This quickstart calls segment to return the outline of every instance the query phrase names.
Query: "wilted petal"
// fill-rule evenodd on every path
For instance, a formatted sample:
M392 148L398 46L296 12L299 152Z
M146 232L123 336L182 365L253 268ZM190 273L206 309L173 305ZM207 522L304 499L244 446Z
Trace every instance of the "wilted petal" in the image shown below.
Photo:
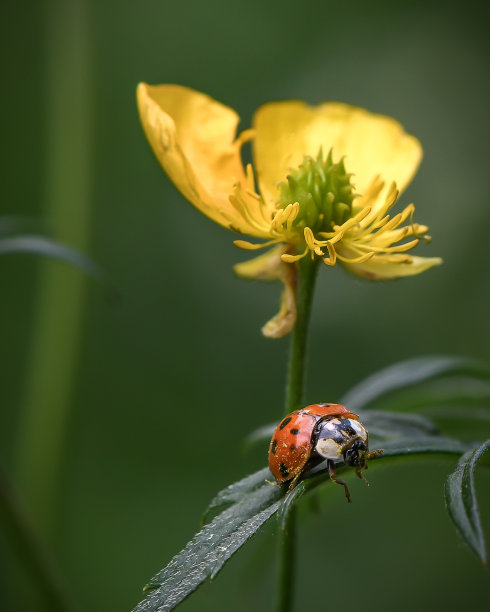
M326 154L332 147L335 160L346 155L345 165L348 172L354 173L353 182L359 194L368 189L378 174L385 185L372 205L375 209L377 202L383 203L390 185L395 181L400 192L408 185L417 169L422 157L422 149L418 140L405 132L398 122L386 116L373 114L363 109L339 103L328 103L313 107L299 101L268 103L259 108L254 117L253 126L256 131L254 142L254 161L261 192L268 201L275 202L278 197L277 183L285 178L289 168L299 166L305 155L316 156L321 146Z
M176 85L165 85L151 86L141 82L136 92L140 116L145 133L158 160L170 178L185 197L202 212L216 222L230 229L244 233L250 233L250 224L241 212L229 201L235 185L239 184L244 188L241 192L241 198L246 201L249 214L253 217L260 204L245 191L250 177L246 176L240 156L241 141L235 139L239 117L233 110L219 103L208 96L185 87Z
M296 297L297 279L297 270L295 265L285 263L280 259L287 249L283 246L278 246L253 259L235 265L234 270L237 275L244 279L269 281L280 280L284 285L284 290L281 296L280 311L262 327L262 332L266 337L275 338L281 338L292 331L297 317Z

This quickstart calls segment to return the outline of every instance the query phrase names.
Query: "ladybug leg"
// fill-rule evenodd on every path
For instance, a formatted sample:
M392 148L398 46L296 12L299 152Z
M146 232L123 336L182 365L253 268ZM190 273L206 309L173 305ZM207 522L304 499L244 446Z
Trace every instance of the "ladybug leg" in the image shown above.
M330 477L331 480L335 483L344 486L346 498L350 504L351 502L350 492L346 482L340 479L336 479L335 465L333 460L328 460L328 469Z
M369 486L369 482L368 481L363 474L361 466L357 466L356 471L356 475L368 486ZM366 470L368 466L366 464L365 468Z

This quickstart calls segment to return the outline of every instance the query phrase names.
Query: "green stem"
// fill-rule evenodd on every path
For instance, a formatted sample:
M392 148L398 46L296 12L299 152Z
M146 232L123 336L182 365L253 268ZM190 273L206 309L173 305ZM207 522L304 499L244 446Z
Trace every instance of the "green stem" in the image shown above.
M312 261L306 257L299 261L299 270L297 300L297 320L292 334L286 392L285 414L287 414L302 407L304 388L306 357L306 349L312 301L318 267L318 261Z
M279 535L279 576L278 587L277 612L288 612L293 609L295 559L296 537L295 539L296 530L296 510L293 506L288 513L284 530Z
M305 382L306 351L311 308L318 265L318 261L312 261L308 258L303 258L299 264L299 270L297 300L297 320L293 332L291 341L286 393L286 415L302 406ZM288 612L292 610L294 591L294 575L295 547L296 513L293 507L288 514L285 529L280 533L279 552L279 565L278 588L277 612Z

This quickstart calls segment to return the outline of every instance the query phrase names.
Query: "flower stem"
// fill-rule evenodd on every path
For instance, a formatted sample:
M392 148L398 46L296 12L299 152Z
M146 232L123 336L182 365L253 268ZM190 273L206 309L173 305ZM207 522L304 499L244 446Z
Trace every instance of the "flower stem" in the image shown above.
M287 414L301 407L303 399L306 358L306 349L311 308L318 265L318 261L312 261L306 257L299 261L299 272L297 298L297 320L292 334L286 392L285 413Z
M299 263L299 270L297 300L297 319L293 332L291 341L286 393L285 411L286 415L302 406L305 380L306 352L311 308L318 265L318 261L312 261L308 258L303 258ZM296 513L294 507L289 512L284 530L280 534L277 612L288 612L292 610L294 591L294 578Z

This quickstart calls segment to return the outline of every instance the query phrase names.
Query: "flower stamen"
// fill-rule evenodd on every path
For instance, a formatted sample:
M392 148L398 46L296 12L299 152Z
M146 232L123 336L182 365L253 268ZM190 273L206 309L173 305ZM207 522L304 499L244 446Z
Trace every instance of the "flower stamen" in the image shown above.
M304 257L306 256L309 251L309 247L305 247L307 248L300 254L294 255L287 253L286 253L281 256L281 260L286 263L293 263L298 261Z
M323 258L323 262L327 265L330 266L334 266L336 262L337 257L337 253L334 247L330 241L326 244L329 253L329 257L327 258Z
M244 240L238 239L234 240L233 244L239 248L246 250L258 250L270 246L274 244L278 244L282 240L278 239L271 240L267 242L258 244L256 243L251 243Z
M325 254L320 248L328 245L328 241L320 241L316 239L310 227L305 227L304 232L304 236L307 247L312 253L312 258L314 253L321 257Z
M245 198L240 183L236 183L233 188L233 193L229 197L229 201L237 211L258 234L267 237L269 232L267 227L270 222L263 218L263 223L253 215L250 209L250 205ZM262 206L259 207L262 213Z
M355 226L367 217L371 211L371 207L365 207L358 213L353 217L341 225L334 225L334 232L319 232L319 236L320 235L327 238L332 238L339 233L345 234L349 231Z
M345 262L343 263L356 264L363 263L368 260L374 257L375 253L374 252L370 252L365 254L358 257L353 258L349 258L341 255L337 253L337 256L339 260Z

